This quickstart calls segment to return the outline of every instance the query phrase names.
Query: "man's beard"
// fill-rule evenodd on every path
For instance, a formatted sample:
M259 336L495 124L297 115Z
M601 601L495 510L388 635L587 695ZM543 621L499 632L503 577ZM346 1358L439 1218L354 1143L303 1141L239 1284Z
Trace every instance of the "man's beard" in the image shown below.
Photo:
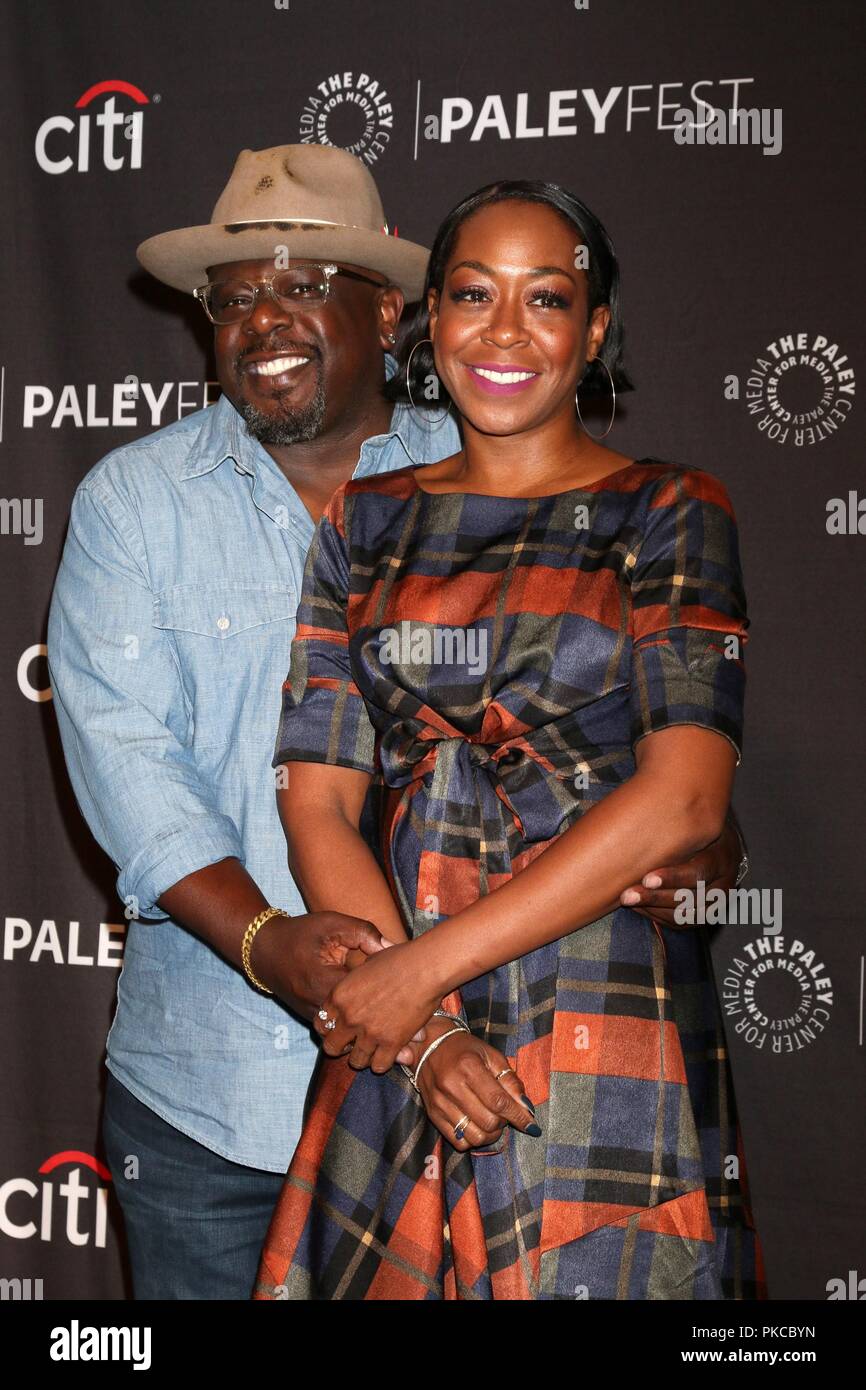
M264 445L280 447L313 440L321 433L326 403L321 371L317 363L317 382L314 394L308 404L300 409L294 409L288 404L279 403L274 413L261 411L245 400L241 401L238 409L251 435Z

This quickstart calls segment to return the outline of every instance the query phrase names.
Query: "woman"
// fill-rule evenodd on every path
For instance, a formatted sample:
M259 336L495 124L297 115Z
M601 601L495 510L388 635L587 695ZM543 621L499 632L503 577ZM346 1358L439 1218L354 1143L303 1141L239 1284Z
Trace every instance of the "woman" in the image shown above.
M581 428L574 397L605 380L624 386L617 263L605 231L585 206L556 184L494 183L460 204L441 227L431 255L425 304L397 380L416 403L433 392L460 412L464 449L441 462L346 483L330 502L310 551L275 765L289 765L280 801L293 871L309 904L368 916L390 945L345 976L318 1014L324 1049L308 1119L267 1237L256 1298L709 1299L763 1297L761 1254L746 1200L734 1099L704 929L663 930L618 901L654 864L678 862L720 833L741 745L745 612L733 515L724 487L709 474L605 449Z

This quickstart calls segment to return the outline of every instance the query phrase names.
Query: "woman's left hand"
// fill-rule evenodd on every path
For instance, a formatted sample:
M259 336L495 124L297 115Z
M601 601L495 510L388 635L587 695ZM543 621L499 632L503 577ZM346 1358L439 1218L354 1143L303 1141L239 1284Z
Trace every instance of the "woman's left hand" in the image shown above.
M389 944L389 948L369 957L361 968L355 969L339 981L313 1019L314 1026L322 1041L324 1051L331 1057L347 1053L349 1064L358 1070L367 1067L380 1074L388 1071L406 1042L423 1037L422 1027L440 1005L442 994L435 981L428 981L416 967L417 952L410 956L414 943ZM327 1028L330 1019L335 1026Z

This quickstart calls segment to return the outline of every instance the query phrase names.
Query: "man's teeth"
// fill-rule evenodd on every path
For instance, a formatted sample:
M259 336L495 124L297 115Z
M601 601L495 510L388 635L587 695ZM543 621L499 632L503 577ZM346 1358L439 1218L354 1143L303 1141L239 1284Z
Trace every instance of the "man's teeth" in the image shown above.
M255 362L248 367L248 371L268 376L274 376L303 365L308 362L310 358L294 356L277 358L271 360Z
M536 373L519 371L501 372L474 366L472 370L477 374L497 384L509 384L527 380L536 375Z

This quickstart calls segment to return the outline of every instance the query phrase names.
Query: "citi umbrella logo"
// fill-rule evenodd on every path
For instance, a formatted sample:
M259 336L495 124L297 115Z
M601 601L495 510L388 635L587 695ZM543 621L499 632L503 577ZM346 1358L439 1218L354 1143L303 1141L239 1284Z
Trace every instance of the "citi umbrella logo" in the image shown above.
M103 1249L106 1244L110 1171L99 1159L83 1151L65 1150L49 1156L38 1168L38 1182L26 1177L13 1177L0 1184L0 1235L15 1240L65 1241L74 1246L94 1245Z
M48 174L59 175L71 172L86 173L100 164L111 173L125 169L138 170L142 164L143 124L144 117L142 108L151 102L140 88L126 81L108 80L95 83L84 91L75 103L73 115L52 115L42 122L35 137L35 155L39 167Z

